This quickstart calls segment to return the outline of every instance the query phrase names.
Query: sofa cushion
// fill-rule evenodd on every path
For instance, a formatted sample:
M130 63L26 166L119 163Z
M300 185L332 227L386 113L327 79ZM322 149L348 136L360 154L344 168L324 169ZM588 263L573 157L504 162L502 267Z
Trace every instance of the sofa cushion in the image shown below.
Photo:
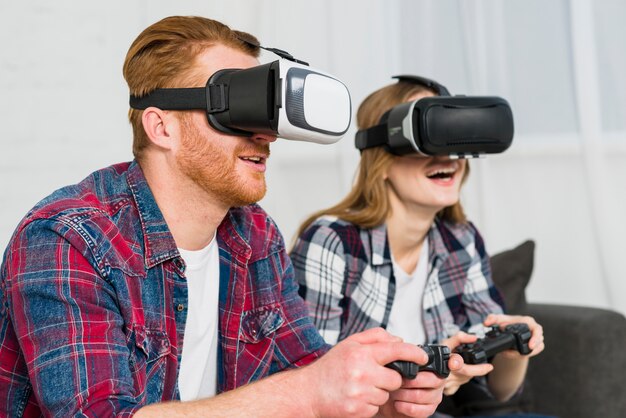
M526 305L525 289L530 279L533 270L535 242L531 240L527 240L516 247L496 254L491 257L491 264L493 281L504 297L507 313L514 314L519 313L525 309Z

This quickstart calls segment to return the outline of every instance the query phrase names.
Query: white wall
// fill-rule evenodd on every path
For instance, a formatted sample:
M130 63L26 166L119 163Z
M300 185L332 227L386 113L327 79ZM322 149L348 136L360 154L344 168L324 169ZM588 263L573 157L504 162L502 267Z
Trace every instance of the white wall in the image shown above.
M0 247L4 247L20 218L40 199L58 187L78 181L95 169L130 158L131 132L126 120L127 92L121 73L122 60L132 40L148 25L165 16L197 14L221 20L233 27L256 34L264 44L281 48L341 78L351 90L355 108L368 93L389 82L391 74L410 73L430 76L447 85L453 93L502 95L511 102L517 123L514 146L505 154L472 162L472 175L463 195L467 211L484 235L491 253L509 248L530 237L537 241L536 268L528 294L530 300L610 307L626 312L626 265L621 262L626 232L624 186L626 179L626 43L626 7L624 2L580 0L372 0L314 1L304 0L172 1L158 0L93 2L36 0L0 3L0 127ZM279 140L273 147L268 174L269 192L261 204L274 216L289 242L299 222L309 213L336 202L348 189L359 157L352 145L353 128L339 144L324 146Z

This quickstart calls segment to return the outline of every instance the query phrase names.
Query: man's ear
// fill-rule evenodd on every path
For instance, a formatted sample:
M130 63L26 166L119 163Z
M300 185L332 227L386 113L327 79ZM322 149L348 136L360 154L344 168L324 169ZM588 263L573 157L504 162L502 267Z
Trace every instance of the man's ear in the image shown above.
M153 144L159 147L167 149L171 149L173 145L172 142L172 128L171 124L174 118L167 112L155 107L148 107L143 111L142 118L142 124L147 136Z

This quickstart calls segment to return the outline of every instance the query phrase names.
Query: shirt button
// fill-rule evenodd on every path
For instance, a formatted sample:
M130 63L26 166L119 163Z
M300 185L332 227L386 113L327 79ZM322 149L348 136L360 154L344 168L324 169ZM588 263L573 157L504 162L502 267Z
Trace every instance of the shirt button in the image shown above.
M186 307L182 304L178 304L176 308L178 312L182 312L185 308Z

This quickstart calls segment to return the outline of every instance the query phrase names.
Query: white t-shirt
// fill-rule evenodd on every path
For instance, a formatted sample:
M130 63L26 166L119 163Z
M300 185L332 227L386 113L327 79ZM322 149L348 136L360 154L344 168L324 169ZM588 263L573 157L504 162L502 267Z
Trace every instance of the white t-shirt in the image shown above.
M395 295L392 306L387 327L387 331L394 335L401 337L406 342L414 344L424 344L426 337L423 324L422 301L428 273L428 241L426 238L422 246L421 253L415 271L410 274L406 273L395 261L392 256L393 271L396 283Z
M219 282L219 254L215 236L209 245L203 249L196 251L178 250L186 264L186 273L188 292L188 308L184 334L183 348L178 382L181 400L185 401L208 397L216 395L217 377L217 365Z

